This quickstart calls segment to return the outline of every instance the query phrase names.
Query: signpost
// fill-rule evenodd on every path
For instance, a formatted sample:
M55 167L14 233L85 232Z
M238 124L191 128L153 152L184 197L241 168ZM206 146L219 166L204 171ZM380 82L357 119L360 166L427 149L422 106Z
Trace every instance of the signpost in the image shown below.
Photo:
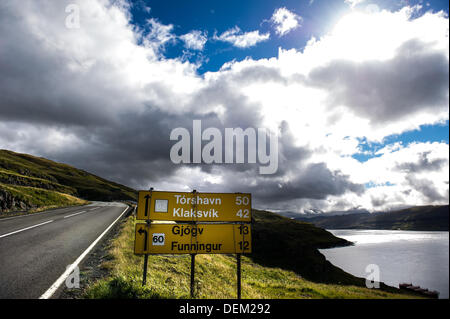
M134 253L138 255L144 255L144 264L143 285L147 284L146 279L148 255L153 254L191 254L191 297L194 297L195 258L196 254L237 254L237 295L240 300L241 293L241 253L251 253L252 249L251 230L251 194L245 193L197 193L194 189L193 193L179 192L168 192L156 191L152 190L139 192L136 219L143 222L136 224ZM171 223L153 223L153 221L165 221Z
M153 223L149 226L144 223L137 223L135 230L135 254L224 254L251 253L251 226L247 224L159 224Z
M137 215L137 220L168 221L227 222L251 222L251 194L233 193L187 193L179 192L143 191L139 193ZM197 205L194 211L194 205Z

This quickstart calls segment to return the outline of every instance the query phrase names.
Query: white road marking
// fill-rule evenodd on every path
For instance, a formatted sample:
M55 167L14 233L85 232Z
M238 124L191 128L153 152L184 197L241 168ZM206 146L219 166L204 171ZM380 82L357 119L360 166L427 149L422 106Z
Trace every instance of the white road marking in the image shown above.
M83 211L76 213L65 216L64 215L64 219L67 218L78 215L84 213L86 213L86 211Z
M51 220L38 224L28 227L18 230L2 235L0 235L0 238L3 238L20 232L34 228L46 224L53 222L53 220Z
M50 287L45 293L41 295L39 299L50 299L57 290L66 279L86 256L109 230L122 216L128 209L128 206L112 223L79 257L69 266L66 270Z
M94 202L96 201L92 202L91 206L109 207L123 207L127 206L126 204L118 202Z
M0 222L5 220L9 220L13 219L22 218L26 217L39 215L42 214L51 213L57 211L61 211L70 209L75 207L66 207L64 208L60 208L44 211L36 213L25 214L17 216L2 218L0 218Z

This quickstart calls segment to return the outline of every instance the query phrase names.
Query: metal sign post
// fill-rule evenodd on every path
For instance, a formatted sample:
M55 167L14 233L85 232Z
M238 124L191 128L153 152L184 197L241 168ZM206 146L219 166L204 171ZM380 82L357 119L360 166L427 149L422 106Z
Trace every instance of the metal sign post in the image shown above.
M191 244L195 238L195 243L198 243L197 235L194 238L193 233L198 234L198 229L196 223L196 219L197 205L196 201L192 201L194 202L191 202L194 215L192 218L192 224L190 242L191 240ZM196 254L191 254L191 268L190 289L190 295L192 299L194 298L195 290L195 258ZM194 189L192 193L193 194L193 198L196 198L197 193L198 192Z
M144 234L144 243L143 248L145 253L144 258L143 275L143 279L142 286L145 286L146 284L147 275L148 263L148 239L150 230L151 222L149 219L146 223L146 229L140 228L137 233Z
M236 256L237 262L237 299L241 299L241 254L237 254Z
M142 229L142 228L138 231L141 235L144 234L144 243L143 248L145 253L146 252L148 251L148 240L150 229L151 224L151 220L149 219L148 212L148 202L151 197L153 189L153 187L149 189L149 194L146 195L145 211L145 215L148 216L148 218L146 222L147 226L147 229ZM148 260L148 252L144 256L143 277L142 286L146 285L147 278Z
M196 254L191 254L191 269L190 286L190 294L191 298L194 298L194 294L195 278L195 258Z
M145 286L146 285L147 273L148 258L148 254L145 254L144 257L144 262L143 273L143 277L142 286Z

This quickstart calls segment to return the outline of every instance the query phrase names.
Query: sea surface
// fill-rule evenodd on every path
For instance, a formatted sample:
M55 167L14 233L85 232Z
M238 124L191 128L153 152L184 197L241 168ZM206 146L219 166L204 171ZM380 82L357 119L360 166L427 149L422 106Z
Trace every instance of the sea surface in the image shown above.
M440 292L439 298L449 298L449 232L419 231L373 230L328 230L334 235L352 242L354 246L325 249L319 250L331 263L347 272L359 277L367 278L369 274L374 274L374 268L368 265L375 265L379 268L380 281L392 286L398 287L399 283L409 283Z

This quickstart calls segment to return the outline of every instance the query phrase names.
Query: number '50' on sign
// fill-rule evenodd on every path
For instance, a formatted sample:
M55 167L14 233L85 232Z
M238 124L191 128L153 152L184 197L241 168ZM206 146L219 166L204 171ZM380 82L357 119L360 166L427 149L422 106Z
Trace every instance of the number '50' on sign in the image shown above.
M250 201L249 197L245 196L236 196L235 200L235 204L238 206L248 206L250 202ZM249 218L250 210L245 208L246 209L239 209L236 214L237 217L242 218Z

